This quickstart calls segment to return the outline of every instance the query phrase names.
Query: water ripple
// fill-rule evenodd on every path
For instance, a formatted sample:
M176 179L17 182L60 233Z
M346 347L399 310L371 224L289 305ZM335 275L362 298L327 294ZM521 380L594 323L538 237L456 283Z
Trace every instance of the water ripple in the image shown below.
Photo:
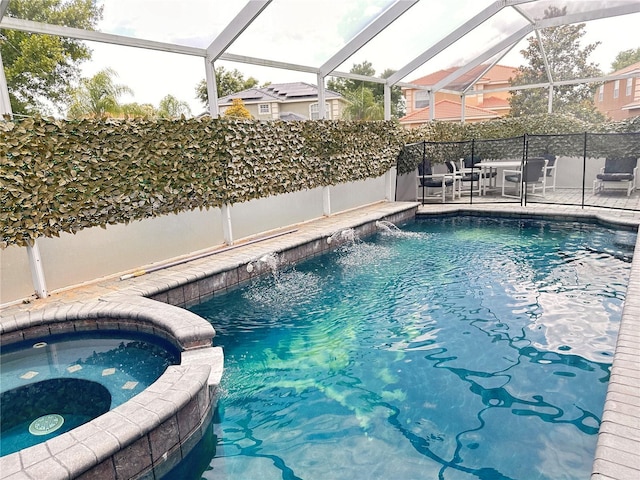
M291 478L325 478L335 471L348 478L390 478L577 479L589 475L629 270L635 235L583 225L521 220L455 218L412 224L404 235L392 228L375 236L375 241L353 240L333 253L302 264L210 302L193 310L210 319L225 350L224 393L220 401L219 452L209 464L224 478Z

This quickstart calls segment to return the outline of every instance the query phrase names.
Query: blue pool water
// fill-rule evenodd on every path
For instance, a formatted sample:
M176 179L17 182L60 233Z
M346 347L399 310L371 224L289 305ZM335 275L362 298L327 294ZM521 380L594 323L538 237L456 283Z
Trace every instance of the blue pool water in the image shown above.
M2 407L0 453L6 455L48 440L87 422L132 398L154 382L171 364L179 363L180 353L167 342L141 334L102 331L83 334L70 334L50 336L45 339L36 339L4 347L0 359L0 400Z
M390 229L288 269L276 270L273 274L191 309L212 322L217 332L216 343L224 347L225 367L218 413L203 451L190 457L169 478L262 479L418 479L583 479L589 477L635 241L637 233L587 224L463 217L418 220L397 231Z

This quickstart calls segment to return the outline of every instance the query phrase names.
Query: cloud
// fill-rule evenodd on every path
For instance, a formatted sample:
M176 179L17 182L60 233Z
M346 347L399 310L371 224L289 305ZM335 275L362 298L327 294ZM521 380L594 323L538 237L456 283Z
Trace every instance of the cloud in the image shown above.
M156 107L164 96L170 94L180 100L188 103L193 114L197 114L205 109L195 97L195 87L200 80L205 78L204 60L202 58L106 44L86 42L93 49L92 60L83 66L83 77L90 77L102 69L109 67L114 69L118 74L115 82L130 87L134 93L133 97L123 97L121 101L127 103L131 102L150 103Z
M137 37L143 39L182 44L197 47L206 47L238 13L243 5L243 1L179 0L102 0L98 3L103 6L103 19L97 27L103 32Z
M274 0L229 49L229 53L318 67L337 52L369 22L390 5L391 0ZM102 0L104 18L97 27L100 31L156 41L206 48L236 15L245 4L244 0ZM200 58L134 48L87 42L94 51L92 60L83 66L83 76L87 77L106 67L111 67L119 73L117 81L134 89L135 97L122 100L157 105L165 95L170 94L189 104L195 115L204 109L195 97L195 86L205 76L204 59ZM369 60L378 74L388 68L398 70L491 3L466 0L439 2L424 0L418 3L337 69L348 72L354 64ZM453 48L448 50L408 76L405 82L439 69L470 61L473 57L515 30L511 22L524 20L509 7L491 19ZM606 72L618 52L640 46L634 35L619 35L618 32L634 32L640 23L640 13L586 23L584 43L603 42L591 57ZM216 65L239 70L246 77L253 76L261 82L317 81L316 75L217 60ZM501 62L515 66L521 61L517 47Z

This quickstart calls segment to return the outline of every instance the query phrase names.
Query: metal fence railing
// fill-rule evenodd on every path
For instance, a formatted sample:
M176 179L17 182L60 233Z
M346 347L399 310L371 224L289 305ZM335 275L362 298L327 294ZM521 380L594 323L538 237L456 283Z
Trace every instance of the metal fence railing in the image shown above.
M500 139L475 140L456 142L419 142L405 145L398 158L397 168L399 176L410 179L415 187L415 199L424 203L439 202L472 203L540 203L640 210L640 181L638 174L640 167L640 131L635 133L530 135Z

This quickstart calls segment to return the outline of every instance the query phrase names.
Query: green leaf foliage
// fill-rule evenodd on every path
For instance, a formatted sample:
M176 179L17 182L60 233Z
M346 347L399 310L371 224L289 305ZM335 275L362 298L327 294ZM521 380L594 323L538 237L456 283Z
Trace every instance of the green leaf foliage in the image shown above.
M527 85L548 82L551 77L555 82L580 78L599 77L602 73L597 64L589 61L589 57L598 46L599 42L583 45L583 38L585 34L585 23L544 28L538 34L527 38L528 46L520 52L528 63L518 68L516 76L512 80L513 85ZM558 113L570 114L591 121L603 121L604 117L595 107L592 100L597 84L580 83L571 85L555 85L553 89L553 110ZM510 92L510 116L520 116L546 112L548 108L548 88L535 88ZM567 15L567 8L551 6L544 11L544 18L561 17Z
M478 158L489 159L521 158L525 148L528 156L540 156L546 154L561 156L583 157L585 153L585 137L587 141L587 157L623 156L640 156L640 116L618 122L590 123L570 115L554 114L541 114L517 117L507 117L490 121L466 124L436 121L408 131L404 136L406 144L418 144L408 149L404 149L398 159L398 174L411 173L422 159L422 147L420 142L427 141L424 154L433 163L441 163L448 160L474 156ZM584 132L589 132L587 138ZM618 135L603 135L613 133Z
M637 48L625 50L618 53L611 65L611 71L614 72L622 69L635 63L640 62L640 47Z
M379 177L397 164L399 174L411 172L421 160L424 149L434 163L469 156L473 153L484 158L509 158L524 148L525 132L529 155L553 154L558 155L582 156L586 137L590 156L640 155L640 117L620 122L591 125L571 117L541 115L470 124L432 122L418 129L406 130L393 121L358 122L338 121L267 122L225 119L90 119L71 121L38 118L0 122L0 246L22 245L40 236L52 237L64 232L74 233L84 228L122 223L200 208L213 208L296 191ZM403 150L403 144L416 144Z
M391 122L260 122L247 120L207 119L149 120L90 119L71 121L31 118L18 122L0 122L0 224L2 228L1 246L21 245L40 236L58 236L60 232L75 232L88 227L130 222L150 217L200 208L212 208L285 193L379 176L394 165L402 144L399 126Z
M53 106L61 112L69 99L69 89L80 76L80 63L91 57L91 50L84 42L53 35L34 34L17 30L6 29L0 36L0 48L13 114L31 114L50 111ZM102 7L94 0L10 0L5 15L21 19L89 30L93 30L102 16Z

